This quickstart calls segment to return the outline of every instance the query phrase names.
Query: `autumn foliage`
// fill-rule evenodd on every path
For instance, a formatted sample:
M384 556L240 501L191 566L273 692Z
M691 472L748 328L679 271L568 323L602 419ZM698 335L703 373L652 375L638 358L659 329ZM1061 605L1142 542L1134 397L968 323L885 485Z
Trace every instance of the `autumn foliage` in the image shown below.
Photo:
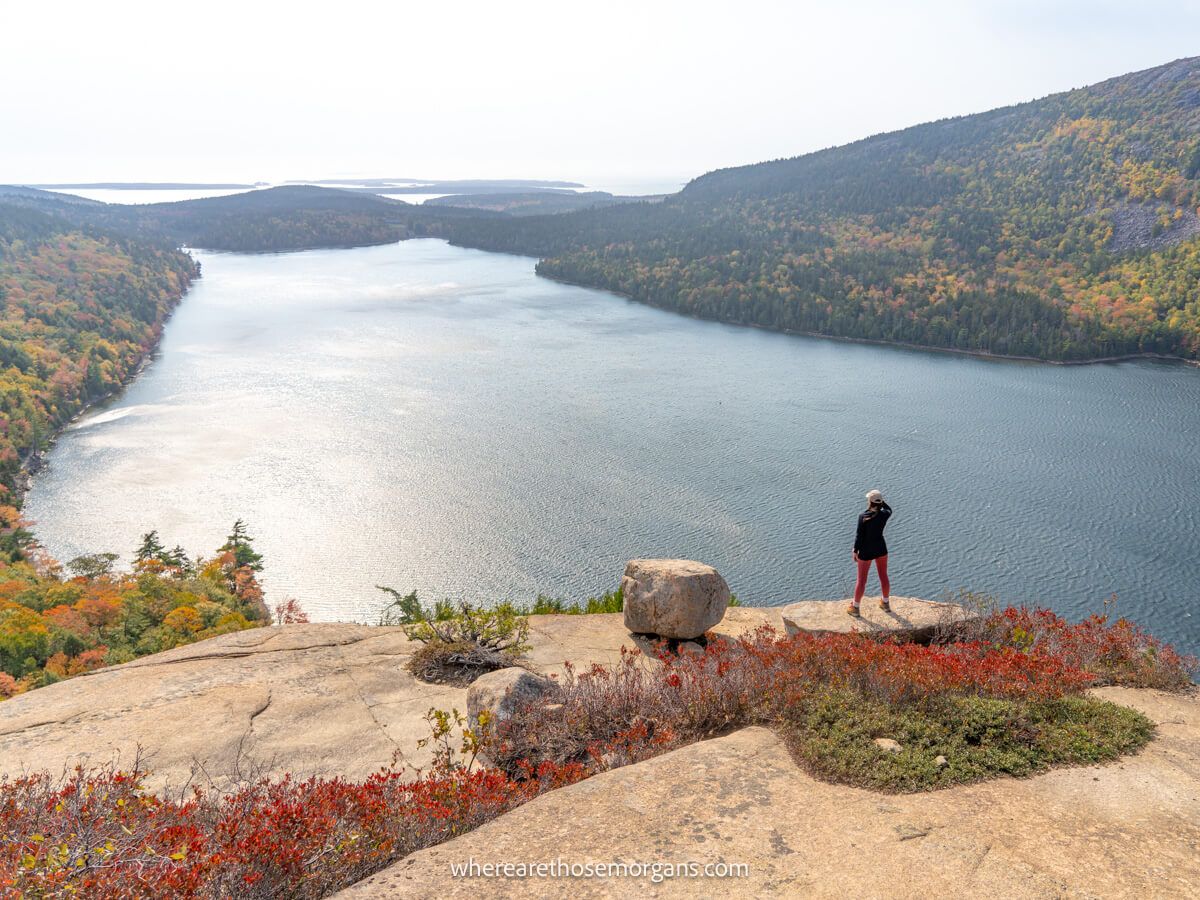
M0 204L0 502L19 503L19 475L26 460L86 405L106 396L128 380L157 341L164 322L198 272L198 265L185 253L147 242L139 242L72 225L33 211ZM11 556L16 545L0 541L0 550Z
M498 727L491 756L504 768L535 761L588 763L596 748L619 742L621 761L633 761L753 723L783 730L800 759L815 775L887 790L921 790L1005 773L1028 774L1052 765L1108 760L1138 747L1149 738L1151 724L1134 712L1084 696L1087 687L1112 683L1177 690L1189 688L1198 661L1180 655L1123 620L1108 622L1102 615L1074 625L1046 611L1014 608L997 612L966 634L947 634L945 642L931 646L881 641L855 634L781 636L765 627L738 640L711 640L702 654L674 654L662 648L655 666L636 653L624 654L620 664L577 672L569 666L553 703L528 705ZM905 737L906 753L881 759L872 739ZM637 741L620 743L633 729L641 729ZM937 756L949 757L949 765L935 767Z
M197 790L181 798L167 799L146 792L140 785L141 773L110 770L76 771L61 781L42 774L0 783L0 886L23 896L80 896L92 898L228 897L257 898L317 898L375 872L397 858L463 833L546 791L584 776L581 767L543 765L518 780L492 769L443 768L421 777L386 770L358 784L336 779L257 781L224 795Z
M167 551L153 531L145 535L129 572L114 571L115 554L97 554L73 560L64 568L27 543L18 562L0 563L0 700L43 685L191 642L271 622L256 575L262 563L240 521L224 545L211 558L192 560L179 548ZM295 600L279 606L280 621L307 621Z
M1046 608L1010 607L990 614L980 637L994 645L1017 649L1026 654L1060 660L1064 665L1089 674L1095 683L1176 690L1190 686L1192 674L1197 671L1197 659L1179 653L1171 646L1147 633L1144 629L1125 618L1113 618L1106 614L1093 615L1078 623L1071 623Z
M619 205L560 215L455 219L441 226L455 244L540 256L537 272L559 280L620 292L642 302L702 318L809 333L1007 355L1073 360L1142 353L1200 357L1200 240L1200 146L1194 126L1195 99L1200 93L1200 65L1193 58L1001 110L926 124L797 157L709 172L660 202Z

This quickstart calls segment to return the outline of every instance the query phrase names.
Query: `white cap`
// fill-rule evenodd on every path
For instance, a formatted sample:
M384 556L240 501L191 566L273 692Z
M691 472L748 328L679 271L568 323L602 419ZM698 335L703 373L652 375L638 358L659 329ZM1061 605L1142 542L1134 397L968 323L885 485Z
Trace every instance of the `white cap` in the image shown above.
M882 493L876 489L872 489L865 494L868 503L872 504L881 502L883 499Z

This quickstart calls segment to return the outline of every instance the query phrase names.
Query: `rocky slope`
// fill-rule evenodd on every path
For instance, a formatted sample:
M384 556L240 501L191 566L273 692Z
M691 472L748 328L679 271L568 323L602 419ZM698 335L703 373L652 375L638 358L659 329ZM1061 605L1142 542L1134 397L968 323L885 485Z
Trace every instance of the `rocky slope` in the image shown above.
M894 796L817 781L799 770L775 734L756 727L692 746L552 792L454 841L415 854L344 893L347 898L497 896L525 897L726 896L738 897L958 895L976 897L1194 896L1200 883L1200 695L1109 688L1098 694L1142 711L1158 724L1158 735L1143 752L1108 766L1060 769L1030 779L1003 779L930 793ZM118 760L128 766L142 747L156 788L177 788L191 778L224 786L246 774L340 775L357 780L398 759L416 766L428 762L415 743L429 732L422 716L432 707L466 709L466 689L418 683L403 667L414 647L398 628L330 624L263 628L224 636L49 686L0 704L0 775ZM655 885L648 876L584 880L452 878L449 865L475 862L573 862L747 863L748 876L717 880L669 879ZM618 615L532 616L530 664L543 672L618 660L622 646L639 646ZM766 622L783 630L781 611L731 607L716 631L736 635Z

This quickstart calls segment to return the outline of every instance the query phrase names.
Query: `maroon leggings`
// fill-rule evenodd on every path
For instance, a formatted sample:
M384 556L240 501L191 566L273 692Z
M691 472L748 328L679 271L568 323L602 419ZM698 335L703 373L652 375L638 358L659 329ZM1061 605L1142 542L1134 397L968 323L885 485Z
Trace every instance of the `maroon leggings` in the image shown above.
M890 597L890 584L887 569L887 554L872 560L857 560L857 578L854 595L854 604L859 604L864 594L872 562L875 564L882 590L882 596L886 598Z

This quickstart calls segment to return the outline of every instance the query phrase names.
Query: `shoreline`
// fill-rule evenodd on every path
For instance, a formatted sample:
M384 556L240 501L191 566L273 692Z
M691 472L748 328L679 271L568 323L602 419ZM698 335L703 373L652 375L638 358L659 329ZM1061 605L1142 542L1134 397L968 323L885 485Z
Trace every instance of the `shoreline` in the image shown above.
M105 412L110 406L123 407L127 402L122 396L163 352L165 329L173 323L171 318L190 294L190 289L196 285L194 279L178 301L171 309L170 314L163 318L163 329L155 338L155 346L147 350L138 364L130 370L120 386L114 387L113 391L105 396L96 398L90 403L80 409L48 438L36 459L23 460L23 480L20 488L22 501L22 505L28 504L26 513L30 518L41 519L45 522L45 528L52 528L56 522L70 520L57 511L62 509L62 501L72 498L72 487L69 482L59 495L59 501L47 503L40 499L48 495L46 490L54 485L57 493L62 480L59 475L53 474L59 470L46 470L49 463L48 457L55 451L58 441L65 435L65 431L76 426L95 412L99 414L102 422L107 422L109 413ZM308 604L315 602L326 610L322 613L314 613L314 620L326 615L344 616L352 601L336 597L329 600L323 599L318 595L314 598L309 592L309 588L302 585L301 579L295 577L295 570L290 569L286 572L276 573L270 580L277 590L283 590L284 595L295 595ZM1082 370L1070 376L1045 375L1039 376L1032 370L1011 369L977 370L970 366L965 370L957 370L955 363L948 363L954 371L960 371L964 374L974 372L970 380L994 381L993 377L986 375L990 370L1001 383L1006 383L1012 380L1027 381L1031 379L1037 383L1049 384L1067 379L1074 383L1080 381L1090 383L1094 378ZM1157 378L1157 384L1173 385L1171 381L1163 382L1161 378L1181 377L1168 369L1152 369L1148 366L1138 368L1127 368L1125 377L1118 374L1118 370L1114 369L1112 377L1118 383L1125 383L1126 378L1151 384L1149 378ZM983 586L984 590L993 591L1015 601L1023 595L1013 586L1014 577L1008 573L1001 575L998 571L991 576L994 582ZM910 367L914 370L932 374L933 379L938 379L936 361L930 358L910 357L907 363L904 357L892 357L892 363L885 364L885 368L889 366ZM764 345L750 344L751 352L765 352L769 350L783 360L794 357L798 359L804 354L803 347L797 347L793 344L790 351L787 344L776 345L772 342ZM814 345L809 348L809 365L816 364L823 368L827 362L831 366L835 360L844 359L838 356L839 351L835 348L827 350L828 356L821 356L821 345ZM90 426L82 435L68 439L68 444L74 447L76 443L89 443L95 439L88 435L99 435L100 431L107 433L112 426L108 424ZM932 593L928 595L938 597L947 590L953 590L963 585L963 579L946 579L944 585L939 579L931 578L934 583ZM1098 596L1106 595L1113 590L1119 590L1119 585L1111 584L1112 574L1108 573L1105 581L1096 581L1090 590ZM324 255L324 263L317 257L304 266L318 265L336 270L345 265L340 260L345 258L331 255ZM46 539L48 544L53 541L55 551L65 558L75 555L58 545L50 531L43 532L41 525L35 528L35 535ZM379 262L395 259L397 255L382 248L375 250L365 247L363 251L370 255L370 259ZM403 248L397 247L397 251L407 259L410 255L414 258L422 258L427 255L433 256L437 250L432 246L425 251L415 247L406 252ZM590 301L585 298L578 298L586 305L590 302L596 303L598 309L620 310L611 304L612 295ZM499 271L504 272L506 278L522 271L529 273L524 267L527 263L523 260L519 263L513 260L514 270L503 267ZM781 604L787 602L796 595L783 599L771 599L770 594L766 597L756 591L755 601ZM444 246L442 253L435 256L448 262L454 262L455 257L442 255L457 253L448 249L445 240L433 239ZM671 319L662 319L659 326L654 326L652 321L645 325L653 331L669 330L675 326L670 325ZM86 532L82 532L79 544L88 549L93 549L96 537L89 537ZM720 332L710 332L710 337L706 341L716 341L715 347L723 346L720 342L725 341ZM571 595L572 590L560 588L556 583L551 593ZM476 268L480 263L470 263L468 258L461 258L455 265L465 265ZM36 487L36 477L41 474L48 474L41 489ZM1174 629L1178 627L1177 623L1169 622L1158 627L1164 629ZM585 587L580 593L601 589L603 585L594 584L589 588ZM1104 370L1093 370L1095 375L1107 382L1109 376L1103 376ZM439 590L437 596L454 595L453 590ZM281 576L294 585L290 587L277 581ZM1173 640L1183 642L1176 630L1172 632ZM259 254L251 254L247 264L258 266L251 260ZM1195 385L1196 381L1179 382L1183 385ZM1130 596L1133 592L1127 588L1121 594ZM1102 410L1103 396L1097 402L1098 408ZM216 259L227 254L213 254L215 265ZM623 319L624 315L619 312L614 312L618 319ZM145 510L132 518L145 517ZM630 306L630 314L635 317L632 321L637 321L636 315ZM275 265L269 261L272 257L268 256L264 264ZM206 270L204 274L211 277L212 273ZM1067 603L1070 598L1063 598L1061 602ZM759 346L759 351L752 351L755 346ZM944 375L952 370L941 370ZM370 584L366 584L365 589L370 591ZM1154 392L1160 395L1167 392L1161 391ZM105 469L99 468L97 472L102 473ZM1138 375L1138 371L1143 371L1145 375ZM639 302L622 297L630 302ZM431 240L425 237L418 240ZM231 257L231 266L235 258ZM606 290L606 294L615 294ZM74 553L82 553L81 549ZM865 356L858 359L866 360ZM206 261L201 256L201 262ZM586 290L596 290L591 287ZM929 368L932 363L935 368ZM60 459L60 465L65 463ZM770 349L777 346L777 350ZM151 377L158 377L151 373ZM60 530L59 537L63 534ZM639 304L645 306L651 304ZM202 289L207 290L203 285ZM506 254L512 256L516 254ZM759 329L765 331L769 329Z
M53 430L40 447L32 448L21 457L21 463L15 479L14 489L17 508L23 509L25 498L31 488L33 479L46 465L46 458L64 432L93 410L117 398L135 382L157 355L166 326L202 273L197 268L197 273L190 279L181 295L168 309L150 345L119 384L106 394L88 401L67 420ZM187 248L181 248L183 252L190 254Z
M841 342L958 355L999 362L1023 362L1062 366L1079 366L1147 360L1176 363L1192 368L1200 368L1200 360L1164 354L1148 352L1082 359L1060 360L1029 356L991 353L987 351L969 350L932 345L844 336L766 326L761 324L736 322L703 316L653 303L614 289L599 287L537 272L535 267L536 276L565 285L609 293L650 308L700 321L742 328L750 328L766 332ZM515 253L506 255L529 256ZM482 252L504 252L486 250Z

